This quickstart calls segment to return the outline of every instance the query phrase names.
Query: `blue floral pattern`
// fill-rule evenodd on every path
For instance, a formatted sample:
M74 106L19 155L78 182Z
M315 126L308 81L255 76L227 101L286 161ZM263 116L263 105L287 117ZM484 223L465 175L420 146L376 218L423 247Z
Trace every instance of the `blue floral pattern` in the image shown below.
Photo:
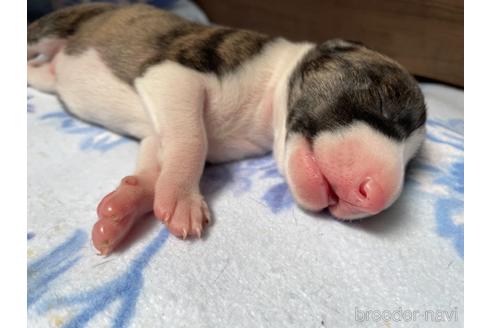
M437 163L433 163L427 158L419 156L415 165L416 169L431 175L433 184L444 187L444 192L430 195L435 199L435 216L437 224L437 231L441 237L451 238L458 253L462 258L464 255L464 224L463 220L464 198L464 151L463 120L452 119L447 121L430 119L427 125L427 143L435 143L449 148L448 155L452 159L448 165L444 165ZM420 186L420 188L425 190L425 186Z
M33 113L35 112L33 103L32 102L33 96L28 94L27 97L27 113Z
M85 232L81 230L76 230L74 234L47 254L28 264L27 273L28 280L27 291L27 304L29 308L38 301L49 289L52 282L58 278L65 272L71 268L79 261L80 257L78 253L86 241L87 237Z
M52 122L63 132L69 134L74 134L83 136L79 144L80 150L86 151L87 150L98 150L102 152L105 152L119 145L129 142L131 139L113 133L103 128L85 123L77 119L61 110L55 112L51 112L40 116L40 120L43 120Z
M73 295L44 299L37 307L37 313L42 315L48 310L76 305L82 306L80 311L68 322L62 327L67 328L84 327L92 318L119 299L121 304L112 321L112 326L118 328L127 326L135 311L136 302L143 285L143 271L151 259L164 245L169 235L167 229L162 229L158 234L131 263L124 273L92 290L80 292ZM78 253L87 240L85 232L77 230L72 236L49 253L32 263L28 267L28 307L33 306L49 288L51 282L60 278L62 274L75 265L80 258Z

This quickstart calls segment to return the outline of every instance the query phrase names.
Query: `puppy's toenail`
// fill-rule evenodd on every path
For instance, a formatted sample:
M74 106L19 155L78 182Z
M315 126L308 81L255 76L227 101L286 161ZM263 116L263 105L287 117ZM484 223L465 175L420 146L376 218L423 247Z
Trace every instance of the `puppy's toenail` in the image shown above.
M124 178L123 177L122 182L125 184L135 186L138 184L138 179L134 176L128 176Z

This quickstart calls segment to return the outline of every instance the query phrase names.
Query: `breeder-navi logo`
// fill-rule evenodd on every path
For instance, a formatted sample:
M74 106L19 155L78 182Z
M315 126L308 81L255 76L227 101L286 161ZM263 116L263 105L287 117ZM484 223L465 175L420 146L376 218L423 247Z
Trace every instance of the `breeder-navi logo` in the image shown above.
M423 310L425 311L416 310L402 309L402 307L392 310L366 310L355 307L355 321L360 322L366 322L370 321L377 322L385 321L386 322L390 321L397 322L413 322L417 321L434 322L443 322L458 321L458 310L456 306L452 311L439 309L431 310Z

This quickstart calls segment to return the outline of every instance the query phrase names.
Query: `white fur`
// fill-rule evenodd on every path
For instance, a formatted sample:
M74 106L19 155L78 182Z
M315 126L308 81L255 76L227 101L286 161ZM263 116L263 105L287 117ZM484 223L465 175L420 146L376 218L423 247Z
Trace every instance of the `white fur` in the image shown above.
M366 123L361 121L352 123L348 126L343 128L339 128L335 131L326 131L318 134L314 142L314 149L318 148L318 143L320 148L333 146L336 147L340 144L340 142L348 137L358 141L362 147L374 150L374 156L377 156L384 163L399 161L403 163L405 147L405 143L400 142L390 138L382 133L371 127ZM354 161L360 160L356 158L357 154L354 154Z
M424 124L423 126L416 130L405 140L404 147L404 161L406 165L412 157L413 158L419 149L422 145L426 135L426 129Z
M277 78L278 77L274 95L273 112L273 122L274 136L273 153L281 175L285 173L284 165L286 158L287 117L288 103L288 93L289 77L299 62L308 51L312 49L315 45L308 43L297 45L291 44L290 49L284 49L288 51L282 55L282 69L277 72Z
M67 106L69 111L82 119L102 125L116 132L133 136L139 138L143 138L154 133L142 106L141 100L133 88L116 77L102 60L96 50L90 49L80 55L75 56L67 55L63 52L58 55L55 62L56 80L55 90Z
M203 113L205 94L205 85L199 74L192 70L174 63L166 62L150 68L142 77L135 80L135 87L142 101L145 111L154 130L161 140L161 151L159 155L161 164L161 176L167 181L163 181L163 185L170 185L172 181L181 188L190 188L198 189L198 184L203 168L207 152L207 134L205 128ZM190 97L183 97L184 94L190 94Z

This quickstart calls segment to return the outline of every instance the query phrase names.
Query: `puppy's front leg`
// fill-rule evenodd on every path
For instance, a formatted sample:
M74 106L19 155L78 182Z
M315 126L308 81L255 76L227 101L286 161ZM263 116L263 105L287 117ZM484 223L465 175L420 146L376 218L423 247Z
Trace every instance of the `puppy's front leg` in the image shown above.
M203 170L207 152L207 140L203 115L206 92L203 78L196 72L174 63L165 63L150 68L146 71L145 75L135 81L137 91L141 97L148 114L160 139L160 150L158 156L161 168L155 187L154 212L157 218L163 221L174 235L184 238L190 235L200 237L203 229L203 225L211 221L208 208L199 190L199 183Z

